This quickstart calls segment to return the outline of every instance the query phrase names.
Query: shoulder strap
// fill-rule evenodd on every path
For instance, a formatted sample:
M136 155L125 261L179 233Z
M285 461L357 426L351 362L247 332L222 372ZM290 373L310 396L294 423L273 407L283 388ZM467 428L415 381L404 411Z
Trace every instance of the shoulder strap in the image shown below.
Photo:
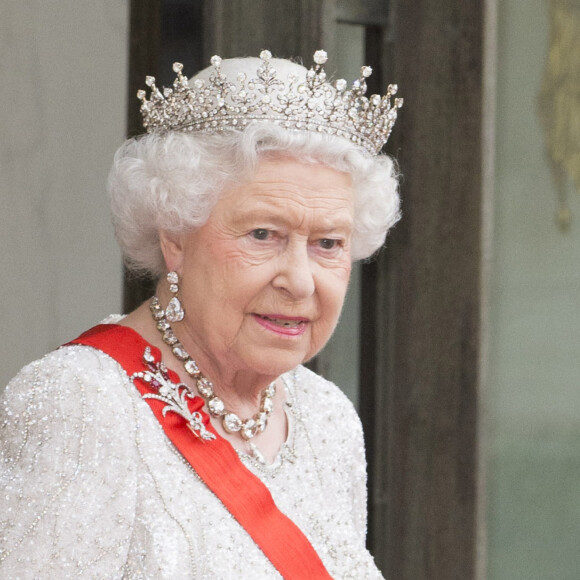
M191 410L201 411L207 429L215 435L215 439L208 441L195 436L184 418L175 413L163 413L164 403L154 398L145 398L168 437L211 491L218 497L226 508L245 530L285 579L331 579L315 550L301 530L277 508L268 488L244 466L231 444L214 431L207 415L200 409L203 401L199 396L191 401ZM69 343L90 346L102 351L118 362L130 377L144 370L143 354L147 346L156 360L160 361L161 355L158 349L150 345L137 333L128 327L107 324L96 326ZM132 381L142 395L151 394L155 392L147 382L136 377ZM179 377L170 370L170 379L178 384Z

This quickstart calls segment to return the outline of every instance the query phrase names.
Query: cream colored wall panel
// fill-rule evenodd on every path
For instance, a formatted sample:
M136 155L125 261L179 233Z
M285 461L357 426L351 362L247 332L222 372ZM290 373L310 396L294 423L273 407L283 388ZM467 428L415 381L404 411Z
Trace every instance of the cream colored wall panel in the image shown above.
M538 115L538 97L549 46L549 3L542 0L508 0L498 3L497 118L496 178L492 276L490 286L490 337L488 387L484 393L489 431L487 482L488 580L577 580L580 568L580 487L580 258L580 195L570 186L570 208L573 220L568 231L562 231L556 222L557 195L545 152L545 138Z
M109 313L120 309L122 286L121 259L113 238L105 192L106 178L115 149L123 140L125 128L128 28L128 4L121 0L102 0L93 2L66 0L40 2L28 1L4 3L0 20L0 103L0 199L0 239L2 270L0 281L0 310L4 339L0 348L0 384L4 384L21 366L74 336Z

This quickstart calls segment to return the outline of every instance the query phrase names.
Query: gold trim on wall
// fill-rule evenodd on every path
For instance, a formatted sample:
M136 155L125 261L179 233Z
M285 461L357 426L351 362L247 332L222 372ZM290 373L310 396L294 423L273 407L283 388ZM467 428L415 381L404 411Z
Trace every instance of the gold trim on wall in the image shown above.
M549 0L550 29L548 54L542 84L539 95L539 114L546 136L546 147L558 197L557 221L562 229L568 229L571 219L570 211L567 201L567 192L571 181L580 193L580 0Z

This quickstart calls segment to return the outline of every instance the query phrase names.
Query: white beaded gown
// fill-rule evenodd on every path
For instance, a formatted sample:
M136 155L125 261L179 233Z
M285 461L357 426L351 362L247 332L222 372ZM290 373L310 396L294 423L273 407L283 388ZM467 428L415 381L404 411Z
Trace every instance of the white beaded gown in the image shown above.
M152 411L118 363L100 351L86 346L66 346L25 367L6 387L0 409L0 578L7 580L26 579L259 579L282 578L248 534L205 486L167 438ZM278 508L297 524L312 544L333 579L374 579L383 578L365 547L366 523L366 477L362 433L359 419L350 402L337 387L301 366L283 376L287 393L290 434L274 464L265 466L249 456L240 455L242 461L269 489Z

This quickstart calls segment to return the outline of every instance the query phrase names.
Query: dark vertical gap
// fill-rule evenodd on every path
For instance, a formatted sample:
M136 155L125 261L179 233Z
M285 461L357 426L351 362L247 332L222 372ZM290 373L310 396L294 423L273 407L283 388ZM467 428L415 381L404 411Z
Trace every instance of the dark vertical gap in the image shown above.
M360 389L359 398L359 413L363 426L367 463L368 507L368 525L367 546L370 550L374 543L374 512L373 507L375 491L374 484L375 428L376 417L375 413L376 351L377 322L376 318L377 302L377 290L378 266L376 261L363 264L361 271L361 300L360 323L361 328L359 350L360 363L359 380Z
M200 70L210 65L203 62L203 22L204 0L163 0L161 16L161 48L159 56L160 69L160 83L165 86L172 84L175 78L172 66L175 61L184 63L184 74L189 77L193 76Z
M161 14L162 0L131 0L130 7L129 62L129 79L127 111L127 136L131 138L143 132L139 107L139 102L136 96L138 90L144 88L144 80L147 75L158 76L159 70L159 51L161 35ZM124 267L123 313L127 313L133 310L153 293L154 283L151 279L136 276Z
M139 110L140 104L136 96L138 90L144 88L144 82L146 74L155 76L159 73L158 61L161 33L161 12L162 0L131 0L130 9L129 58L129 79L127 111L127 136L131 138L143 132L141 117Z
M359 401L359 413L363 426L368 467L368 528L367 545L371 550L375 544L374 522L375 512L373 508L376 494L375 481L376 463L374 459L377 447L376 434L377 411L376 404L377 377L376 373L378 337L377 303L379 263L374 259L362 265L361 280L360 350ZM382 94L382 56L383 30L381 26L366 25L365 30L365 62L373 66L373 75L367 79L367 94Z
M171 67L174 61L183 62L186 75L192 76L205 66L202 62L203 38L203 14L204 0L131 0L130 11L129 97L128 104L128 137L133 137L143 132L138 100L135 96L138 89L145 89L144 79L148 74L156 77L158 86L170 86L176 76ZM148 277L136 276L125 268L124 283L123 309L125 313L132 311L154 293L155 281Z

